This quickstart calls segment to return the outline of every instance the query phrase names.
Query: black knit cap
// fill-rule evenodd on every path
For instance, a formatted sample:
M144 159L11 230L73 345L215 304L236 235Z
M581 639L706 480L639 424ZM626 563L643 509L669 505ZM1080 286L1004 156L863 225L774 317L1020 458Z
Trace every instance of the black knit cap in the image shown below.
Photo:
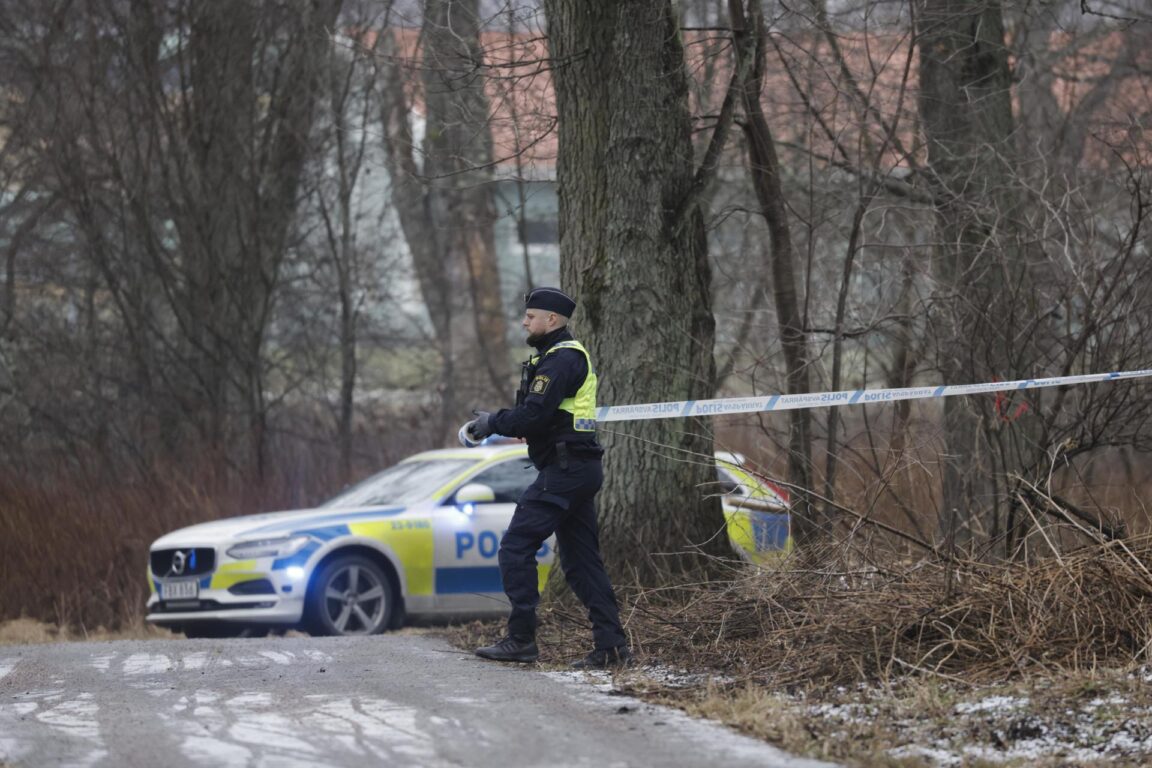
M558 288L550 287L539 287L528 292L525 297L525 309L539 309L567 317L571 317L576 307L575 301Z

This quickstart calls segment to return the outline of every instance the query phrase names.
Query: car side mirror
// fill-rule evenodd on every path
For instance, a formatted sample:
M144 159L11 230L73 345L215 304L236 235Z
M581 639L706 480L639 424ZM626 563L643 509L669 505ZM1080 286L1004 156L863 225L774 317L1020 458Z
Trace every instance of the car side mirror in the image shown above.
M459 489L455 495L455 501L456 505L471 504L494 503L495 499L495 493L491 487L480 483L468 483Z

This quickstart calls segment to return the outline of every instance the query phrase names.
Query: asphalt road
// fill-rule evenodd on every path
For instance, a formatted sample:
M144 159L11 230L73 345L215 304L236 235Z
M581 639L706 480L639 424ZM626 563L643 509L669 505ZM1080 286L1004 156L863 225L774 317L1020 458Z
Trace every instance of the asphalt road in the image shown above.
M761 768L816 768L827 764L793 757L717 725L612 693L609 677L486 662L426 635L395 634L365 638L300 638L123 641L0 647L0 766L270 766L478 766L622 768L626 766L757 766Z

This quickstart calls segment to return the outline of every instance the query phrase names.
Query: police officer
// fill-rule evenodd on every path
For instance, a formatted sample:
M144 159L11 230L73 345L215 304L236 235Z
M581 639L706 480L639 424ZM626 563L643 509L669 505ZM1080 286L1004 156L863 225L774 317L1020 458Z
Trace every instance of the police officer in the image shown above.
M524 363L515 407L494 413L475 411L477 418L461 428L476 442L492 434L526 438L530 458L539 472L537 479L520 497L511 522L502 539L498 556L504 590L511 604L506 637L494 645L476 649L477 656L498 661L532 662L540 655L535 641L536 611L539 600L536 553L547 537L555 533L560 562L568 584L586 607L593 627L594 650L585 658L571 665L577 668L602 668L627 665L633 659L620 622L617 602L601 556L594 498L603 483L602 448L595 438L596 378L587 350L570 334L567 325L576 303L558 288L540 287L526 294L523 324L528 342L538 352Z

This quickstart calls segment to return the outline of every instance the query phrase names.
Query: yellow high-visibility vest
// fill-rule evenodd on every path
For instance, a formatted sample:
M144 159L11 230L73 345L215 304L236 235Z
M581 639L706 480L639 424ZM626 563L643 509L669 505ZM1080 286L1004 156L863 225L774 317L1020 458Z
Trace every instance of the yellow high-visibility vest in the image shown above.
M596 428L596 408L597 376L594 371L588 351L579 341L574 340L560 341L544 354L549 354L560 349L575 349L583 354L587 362L588 372L584 382L573 397L566 398L559 404L558 408L572 414L574 430L580 432L594 432Z

